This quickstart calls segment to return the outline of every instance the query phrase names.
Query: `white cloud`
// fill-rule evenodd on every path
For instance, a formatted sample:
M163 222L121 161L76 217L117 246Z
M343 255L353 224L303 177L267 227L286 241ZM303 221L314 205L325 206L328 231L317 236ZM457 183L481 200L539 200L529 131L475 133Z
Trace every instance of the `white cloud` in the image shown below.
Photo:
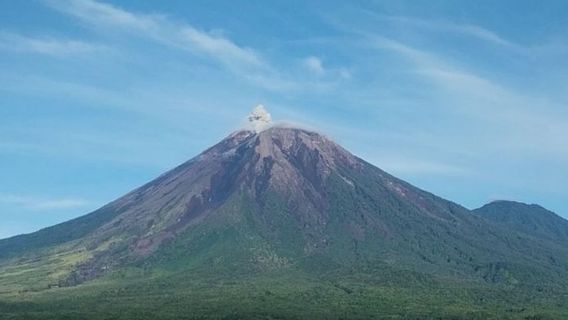
M351 78L351 72L347 68L341 67L326 67L320 58L313 56L309 56L301 60L302 66L312 74L316 76L320 79L326 79L329 81L338 83L339 81L348 80Z
M83 207L90 204L89 201L79 198L68 197L58 198L34 197L10 194L0 194L0 203L10 205L14 205L25 209L36 210L65 209L69 209Z
M517 45L503 38L495 32L477 25L453 23L448 21L432 20L421 19L412 17L396 16L388 16L384 19L407 26L412 26L418 28L425 29L423 28L447 32L453 32L476 38L480 40L502 46L513 48L519 47Z
M181 30L182 34L187 41L210 55L215 57L228 66L232 66L236 63L248 66L262 68L265 64L257 53L253 49L238 46L233 42L219 35L203 32L191 27L187 26Z
M373 36L377 49L394 51L410 60L415 66L414 72L426 80L435 88L440 91L437 96L442 99L446 99L447 105L451 105L451 110L484 122L486 128L500 130L502 136L496 136L489 142L498 147L533 153L537 151L546 154L568 158L568 150L562 146L564 137L568 136L568 114L553 110L566 110L561 106L557 106L536 96L510 88L500 83L474 73L461 66L456 65L432 53L409 46L393 40L378 36Z
M47 0L49 5L57 10L75 17L84 22L89 24L98 29L110 29L114 32L127 32L143 38L149 38L155 41L200 55L211 57L229 69L236 72L270 72L270 68L258 52L250 48L239 45L217 32L210 32L202 31L188 24L175 22L162 15L133 13L106 3L90 0L71 0L53 1Z
M323 75L327 72L326 71L323 66L322 61L317 57L313 56L309 56L303 60L303 64L304 64L306 68L317 75Z
M113 5L93 0L43 0L51 7L61 12L69 15L92 27L97 32L104 30L114 34L120 33L143 39L147 39L167 46L185 51L195 56L213 60L220 66L237 76L256 86L273 91L305 91L325 89L334 86L338 79L344 80L351 78L348 69L339 68L325 73L330 77L316 80L305 80L305 67L300 74L296 70L276 66L270 63L259 51L236 42L228 38L219 30L203 30L191 25L160 14L152 14L134 13ZM310 59L311 71L322 72L326 71L319 60Z
M248 117L249 125L256 132L260 132L265 130L272 125L272 120L271 116L262 104L258 104L252 111Z
M3 31L0 31L0 49L5 50L21 52L29 52L49 55L62 57L63 56L89 54L89 53L102 52L109 49L104 46L82 41L63 39L58 39L50 37L31 37Z
M436 34L446 40L446 35L450 33L479 40L487 44L492 45L496 49L503 49L510 54L518 54L526 58L530 57L534 59L542 59L553 56L557 57L566 55L568 51L568 47L565 42L563 35L556 38L545 38L543 42L539 44L531 43L522 43L513 41L504 37L497 32L478 25L465 23L458 23L445 20L431 20L405 16L388 16L376 14L372 12L367 12L376 18L396 24L406 29L415 31L419 33L423 31L431 31L432 33L428 34L428 38L435 38Z

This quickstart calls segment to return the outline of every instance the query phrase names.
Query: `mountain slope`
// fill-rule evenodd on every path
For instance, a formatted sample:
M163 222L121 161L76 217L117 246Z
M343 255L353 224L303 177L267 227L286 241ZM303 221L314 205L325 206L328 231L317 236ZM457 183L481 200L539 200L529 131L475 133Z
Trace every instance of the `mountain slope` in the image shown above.
M71 285L95 278L117 268L149 259L186 238L193 239L186 246L197 251L185 250L182 256L176 255L171 264L185 256L193 258L201 252L209 257L216 246L232 247L232 255L239 253L246 264L262 270L262 263L277 266L295 266L315 260L337 268L356 265L384 264L445 276L485 277L497 281L515 281L540 268L552 268L541 261L553 253L546 245L509 234L473 215L465 208L418 189L388 174L356 157L323 136L303 130L286 128L271 128L260 133L239 131L195 158L89 215L34 234L0 242L4 252L11 254L63 244L73 250L82 250L86 260L76 265L63 283ZM210 238L225 231L231 225L231 236L226 239ZM502 273L505 268L510 279L502 279L493 272ZM519 275L509 274L514 269Z
M568 221L554 213L538 205L532 204L531 205L512 201L495 201L473 211L474 213L487 219L488 220L508 229L513 230L546 239L568 242Z
M6 294L30 291L48 292L59 286L76 287L80 295L103 283L121 292L134 284L161 295L168 288L193 288L207 283L243 281L243 286L255 286L259 280L274 275L275 279L292 279L290 283L303 288L304 282L325 285L348 294L353 291L338 281L374 290L375 286L408 283L410 292L419 288L427 296L447 285L492 287L527 290L536 288L551 295L566 289L568 270L568 249L546 239L535 238L473 214L461 206L424 191L396 178L355 156L320 134L300 129L273 127L262 131L238 131L193 159L88 215L35 233L0 241L0 282ZM281 286L269 289L284 293L285 284ZM199 290L215 290L208 284Z

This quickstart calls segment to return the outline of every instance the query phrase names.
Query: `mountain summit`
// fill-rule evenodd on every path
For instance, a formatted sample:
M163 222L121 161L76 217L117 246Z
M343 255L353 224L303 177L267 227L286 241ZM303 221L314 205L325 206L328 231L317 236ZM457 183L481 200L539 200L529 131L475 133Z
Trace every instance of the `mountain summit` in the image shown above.
M474 213L485 218L510 230L515 230L529 235L568 243L568 221L554 213L536 204L528 204L512 201L506 201L502 200L492 202L474 210Z
M235 132L194 158L141 187L87 215L37 232L0 241L0 271L23 266L31 270L41 270L43 276L18 282L18 273L10 273L0 281L17 283L18 290L23 290L32 280L35 287L74 286L103 277L110 279L137 269L155 275L187 273L184 281L222 278L228 280L245 275L255 278L273 272L311 278L331 273L339 277L362 273L380 282L395 279L439 279L427 281L450 281L497 284L512 286L567 282L568 249L501 226L474 214L463 207L415 187L362 160L321 134L301 129L270 126L270 114L260 105L249 116L253 129Z

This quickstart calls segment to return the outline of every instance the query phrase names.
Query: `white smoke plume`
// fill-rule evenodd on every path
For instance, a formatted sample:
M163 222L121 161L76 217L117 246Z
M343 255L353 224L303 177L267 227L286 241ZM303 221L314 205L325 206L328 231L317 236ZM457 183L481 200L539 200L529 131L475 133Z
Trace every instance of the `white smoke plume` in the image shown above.
M269 128L272 123L271 115L270 115L262 104L255 107L248 117L249 122L253 130L258 133Z

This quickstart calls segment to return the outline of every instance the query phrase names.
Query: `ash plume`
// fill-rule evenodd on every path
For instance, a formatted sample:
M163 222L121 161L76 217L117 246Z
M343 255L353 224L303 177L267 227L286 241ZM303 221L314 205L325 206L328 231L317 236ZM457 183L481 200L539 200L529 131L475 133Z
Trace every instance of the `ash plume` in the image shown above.
M258 133L269 128L271 126L272 122L271 116L262 104L257 105L249 115L248 120L253 130Z

